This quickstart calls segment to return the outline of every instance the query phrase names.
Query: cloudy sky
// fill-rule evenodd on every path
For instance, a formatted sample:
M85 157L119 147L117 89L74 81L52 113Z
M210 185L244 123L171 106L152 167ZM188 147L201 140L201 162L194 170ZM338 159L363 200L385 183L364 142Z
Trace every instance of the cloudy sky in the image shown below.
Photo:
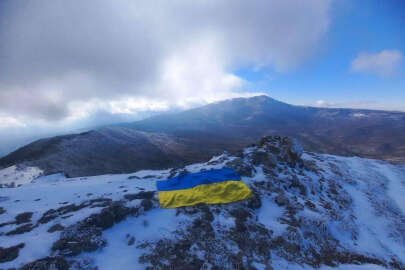
M179 110L233 97L250 96L262 93L292 104L317 106L370 108L396 110L405 110L405 3L401 0L369 1L341 0L250 0L175 0L171 1L155 0L86 0L37 0L2 0L0 4L0 146L0 155L24 140L43 135L120 121L129 121L170 110Z

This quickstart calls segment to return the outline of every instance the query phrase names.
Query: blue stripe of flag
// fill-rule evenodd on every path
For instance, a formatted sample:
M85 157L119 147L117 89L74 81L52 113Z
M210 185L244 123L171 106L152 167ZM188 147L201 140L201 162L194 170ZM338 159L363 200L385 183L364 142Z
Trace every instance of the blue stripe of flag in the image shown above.
M170 179L161 181L157 181L157 191L165 191L185 189L192 188L199 185L204 184L210 184L214 183L227 181L232 180L241 180L240 176L232 169L228 168L224 168L222 169L205 171L197 173L193 173L181 175Z

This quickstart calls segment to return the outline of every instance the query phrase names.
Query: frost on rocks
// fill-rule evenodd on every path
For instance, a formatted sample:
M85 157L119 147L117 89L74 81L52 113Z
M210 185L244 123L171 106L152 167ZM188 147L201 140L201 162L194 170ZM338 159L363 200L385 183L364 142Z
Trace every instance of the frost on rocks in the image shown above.
M304 152L296 140L285 137L272 136L263 138L255 145L250 146L235 154L225 153L206 162L173 169L158 171L142 171L130 174L97 176L66 179L63 175L41 177L30 183L14 189L0 189L0 269L16 268L25 269L106 269L324 269L405 269L405 177L405 168L376 160L342 157ZM243 201L217 205L199 205L174 209L160 209L155 186L156 181L183 174L225 167L231 167L241 175L243 180L253 191L253 197Z

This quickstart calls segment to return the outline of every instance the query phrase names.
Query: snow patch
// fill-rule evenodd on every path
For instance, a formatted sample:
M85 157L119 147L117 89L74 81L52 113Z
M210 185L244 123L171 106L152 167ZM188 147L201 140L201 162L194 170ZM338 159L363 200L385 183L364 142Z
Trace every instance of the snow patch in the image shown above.
M259 222L266 226L266 228L273 231L274 232L274 236L278 236L284 233L285 229L287 228L287 224L281 224L278 220L278 218L282 217L283 213L283 208L280 207L276 204L269 198L264 198L262 201L262 206L259 210L258 219L259 217Z
M0 170L0 188L3 187L8 187L12 188L20 186L29 183L33 180L42 175L44 172L40 169L36 167L21 167L14 165L7 168Z

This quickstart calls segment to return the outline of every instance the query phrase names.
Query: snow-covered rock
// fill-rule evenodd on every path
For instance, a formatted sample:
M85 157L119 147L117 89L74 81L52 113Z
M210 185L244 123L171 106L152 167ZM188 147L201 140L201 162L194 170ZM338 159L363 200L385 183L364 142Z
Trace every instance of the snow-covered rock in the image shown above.
M43 172L41 169L34 167L30 167L13 165L13 166L8 167L1 170L0 171L0 188L11 188L20 186L29 183L43 174Z
M131 174L105 175L90 177L66 178L62 175L43 176L14 189L0 189L0 269L16 268L27 269L234 269L340 269L405 269L405 171L405 167L376 160L343 157L303 152L298 143L292 139L279 137L265 137L256 145L248 147L234 156L228 153L213 158L208 162L160 171L141 171ZM214 205L200 205L175 209L159 209L155 185L156 181L187 172L195 172L232 166L241 176L242 180L252 189L254 196L247 200L228 204Z

